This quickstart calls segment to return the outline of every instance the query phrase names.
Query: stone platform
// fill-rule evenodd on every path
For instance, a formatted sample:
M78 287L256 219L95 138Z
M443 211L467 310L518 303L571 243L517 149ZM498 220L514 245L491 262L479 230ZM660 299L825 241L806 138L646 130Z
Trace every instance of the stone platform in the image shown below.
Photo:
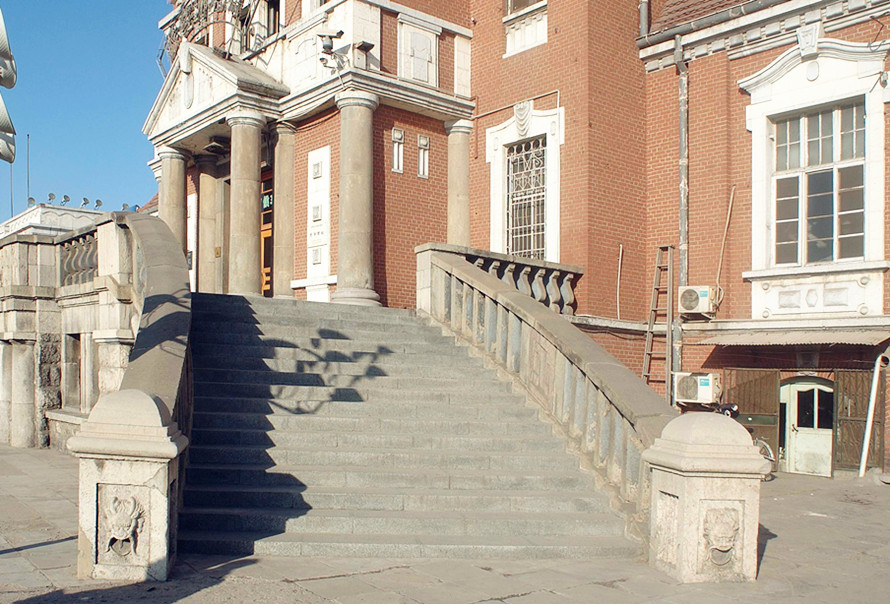
M783 474L763 485L760 530L761 566L758 581L750 584L682 585L636 560L567 561L427 560L301 558L297 559L182 555L168 583L127 584L77 581L75 572L76 538L77 460L51 450L14 449L0 446L0 602L42 603L84 601L125 602L129 601L206 603L248 601L261 592L265 603L455 603L504 602L511 604L591 602L620 603L667 602L689 604L719 602L882 602L890 586L886 569L890 563L890 488L873 479L825 479Z

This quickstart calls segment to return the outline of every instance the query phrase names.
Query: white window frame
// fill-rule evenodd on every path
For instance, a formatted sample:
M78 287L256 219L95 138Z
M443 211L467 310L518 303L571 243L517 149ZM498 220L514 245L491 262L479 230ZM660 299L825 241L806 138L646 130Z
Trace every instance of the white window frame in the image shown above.
M393 128L391 133L392 147L392 172L399 173L403 173L404 144L405 138L405 132L401 129Z
M775 266L800 266L836 262L855 262L863 259L865 253L841 259L841 239L848 237L840 233L840 217L843 213L840 207L840 172L846 168L861 167L864 175L865 153L860 157L841 158L843 109L863 107L860 98L827 107L820 107L773 120L771 138L774 143L774 156L776 160L773 171L771 194L774 226L771 263ZM832 259L812 261L809 257L809 240L807 234L809 227L809 175L832 172ZM810 164L809 141L811 136L809 118L817 115L821 117L828 114L832 115L831 142L832 161L820 161L814 164ZM789 120L799 125L799 138L797 142L799 153L798 166L778 166L778 132L780 124L786 124ZM779 223L793 221L797 224L796 246L797 254L793 262L780 263L777 252ZM779 181L797 181L797 194L796 198L797 216L793 219L779 219L779 194L778 187ZM870 192L863 187L863 201ZM820 143L820 155L826 148ZM825 138L824 132L820 132L820 141ZM861 210L854 213L865 213Z
M506 253L506 150L509 145L523 140L546 135L546 152L545 236L544 260L559 262L560 252L560 153L564 141L565 119L564 108L560 107L548 110L535 110L530 102L528 113L515 109L513 116L501 124L486 130L486 161L490 167L490 247L492 251Z
M876 81L883 70L883 57L890 45L885 42L878 45L856 44L830 39L819 39L817 52L805 61L800 47L793 47L760 72L739 82L740 87L751 94L751 103L747 109L747 127L752 136L752 271L765 271L775 267L774 227L775 205L773 183L775 150L772 137L777 116L804 113L810 108L839 105L858 98L864 99L866 117L865 190L865 235L864 262L883 260L884 170L884 90Z
M430 137L425 135L418 135L418 177L426 179L429 178L429 163L430 141Z

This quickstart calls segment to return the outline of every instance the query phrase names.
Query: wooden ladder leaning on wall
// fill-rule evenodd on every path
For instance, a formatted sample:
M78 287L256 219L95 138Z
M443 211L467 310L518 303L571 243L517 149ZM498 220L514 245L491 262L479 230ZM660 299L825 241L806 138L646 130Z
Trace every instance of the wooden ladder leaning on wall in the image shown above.
M658 246L653 277L653 285L650 308L648 319L642 370L642 377L647 384L656 383L661 381L660 377L655 377L652 367L653 358L664 361L664 372L665 396L668 403L672 404L672 380L671 363L673 343L672 331L673 317L674 279L673 257L674 247L670 245ZM665 327L665 349L663 355L654 351L655 327L662 323Z

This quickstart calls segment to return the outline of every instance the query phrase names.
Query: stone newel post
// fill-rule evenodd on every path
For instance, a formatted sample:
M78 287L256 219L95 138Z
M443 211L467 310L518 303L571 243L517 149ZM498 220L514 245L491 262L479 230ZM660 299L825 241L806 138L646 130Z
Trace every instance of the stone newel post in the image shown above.
M337 106L340 111L340 180L338 260L338 277L337 290L332 296L332 301L349 304L379 306L379 296L374 290L373 263L373 113L378 105L378 97L374 94L353 90L347 90L336 95Z
M652 466L649 564L683 582L753 581L757 575L757 546L761 476L769 470L769 463L761 456L744 427L728 417L713 413L688 413L671 421L651 448L644 452L643 459Z
M83 579L148 580L166 580L173 563L171 544L175 543L177 510L175 505L180 453L186 448L187 440L172 421L163 402L140 390L121 390L101 397L79 434L68 439L68 449L79 458L79 497L78 576Z

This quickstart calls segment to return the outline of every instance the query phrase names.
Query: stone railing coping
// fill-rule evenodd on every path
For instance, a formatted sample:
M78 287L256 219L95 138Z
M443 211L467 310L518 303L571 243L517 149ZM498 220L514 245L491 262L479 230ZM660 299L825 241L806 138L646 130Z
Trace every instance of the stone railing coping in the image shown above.
M142 252L141 266L135 269L143 274L143 305L138 332L120 388L138 390L155 395L165 404L172 418L185 361L191 320L191 298L186 261L180 248L168 226L157 218L131 213L113 213L114 222L128 226Z
M448 254L432 254L431 263L454 274L463 281L487 294L542 334L601 390L612 404L635 428L643 444L648 447L652 445L669 421L678 416L676 411L667 407L663 399L642 382L640 378L590 338L568 322L534 300L485 272L478 269L464 259ZM438 248L434 246L418 246L418 252Z
M580 276L584 274L584 269L578 266L506 254L464 246L442 243L426 243L415 247L415 254L431 251L464 256L478 256L515 264L520 264L553 270L574 273Z

